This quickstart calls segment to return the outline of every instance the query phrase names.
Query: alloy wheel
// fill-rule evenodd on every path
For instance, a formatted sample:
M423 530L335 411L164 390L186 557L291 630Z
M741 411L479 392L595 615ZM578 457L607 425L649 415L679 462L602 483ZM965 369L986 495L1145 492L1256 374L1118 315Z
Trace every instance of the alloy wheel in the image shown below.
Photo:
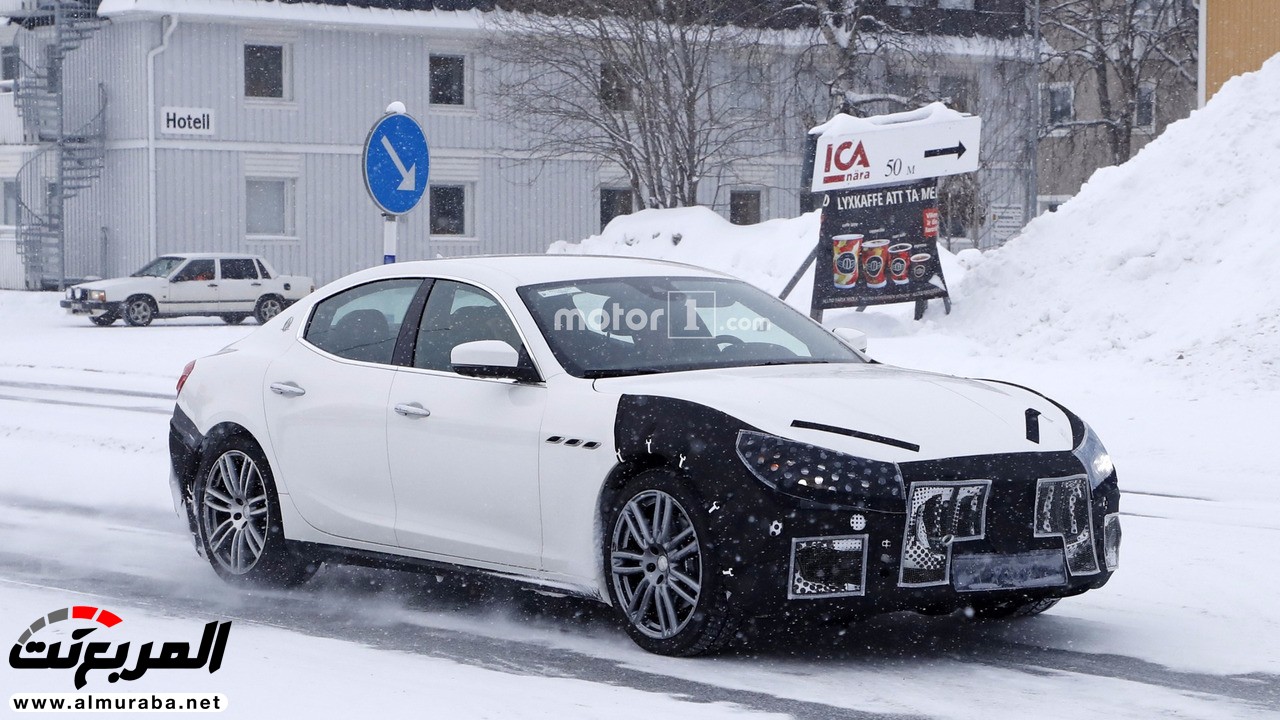
M658 490L645 490L629 500L619 513L613 530L610 548L610 571L615 593L627 618L636 630L649 637L663 639L674 637L687 625L697 609L703 582L701 549L696 529L686 511L673 496Z
M267 490L258 466L249 456L238 450L229 450L220 456L206 477L201 507L203 526L210 553L223 568L235 575L242 575L250 571L262 556L266 544L270 518Z

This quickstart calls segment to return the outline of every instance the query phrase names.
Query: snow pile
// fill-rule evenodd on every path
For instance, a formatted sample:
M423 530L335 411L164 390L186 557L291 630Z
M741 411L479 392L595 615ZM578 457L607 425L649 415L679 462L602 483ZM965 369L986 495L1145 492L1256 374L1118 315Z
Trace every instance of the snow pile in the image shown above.
M774 220L755 225L743 226L733 225L706 206L658 210L652 209L614 218L600 234L576 243L560 241L549 246L548 253L632 256L686 263L716 270L735 276L777 295L815 246L821 216L815 211L797 218Z
M1275 119L1280 112L1280 58L1273 58L1260 71L1231 80L1205 107L1170 128L1125 165L1099 170L1072 201L1030 223L1020 236L987 257L967 278L954 326L990 346L1019 355L1090 359L1118 355L1140 362L1182 365L1195 372L1235 371L1239 381L1250 382L1280 374L1280 246L1276 237L1275 213L1280 204L1280 188L1275 168L1280 165L1280 138Z

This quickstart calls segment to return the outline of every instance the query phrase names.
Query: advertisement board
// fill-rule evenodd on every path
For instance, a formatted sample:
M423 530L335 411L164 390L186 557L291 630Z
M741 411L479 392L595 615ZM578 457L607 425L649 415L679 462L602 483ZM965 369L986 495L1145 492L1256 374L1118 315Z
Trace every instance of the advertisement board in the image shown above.
M936 178L908 183L828 192L824 196L814 279L813 308L815 315L826 309L916 301L947 297L948 292L938 255L939 216Z

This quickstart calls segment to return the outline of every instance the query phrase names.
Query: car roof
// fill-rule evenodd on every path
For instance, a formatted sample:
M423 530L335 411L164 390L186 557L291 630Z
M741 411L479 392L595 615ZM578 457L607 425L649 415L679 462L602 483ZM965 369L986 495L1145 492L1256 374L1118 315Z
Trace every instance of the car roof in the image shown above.
M555 282L614 277L673 276L729 278L733 276L689 264L643 258L585 255L532 254L528 255L507 255L473 256L406 262L380 266L358 273L363 280L405 274L446 277L452 276L503 285L518 286Z

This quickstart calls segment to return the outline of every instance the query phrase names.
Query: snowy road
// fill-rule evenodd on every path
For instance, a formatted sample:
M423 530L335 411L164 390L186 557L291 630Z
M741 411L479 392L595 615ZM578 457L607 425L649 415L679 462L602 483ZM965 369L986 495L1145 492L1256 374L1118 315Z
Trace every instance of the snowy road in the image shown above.
M92 600L143 627L191 627L212 619L232 619L236 627L220 673L179 680L154 673L129 688L90 683L87 690L225 692L233 717L252 717L310 709L318 716L364 710L395 718L424 703L450 711L439 717L651 717L660 711L676 717L789 716L800 718L919 717L1273 717L1280 713L1280 621L1274 613L1280 508L1270 492L1274 453L1266 438L1280 422L1280 390L1256 387L1240 393L1143 368L1047 365L986 356L957 340L936 334L872 341L884 360L1012 379L1042 388L1090 418L1117 457L1124 497L1125 542L1121 571L1107 588L1064 602L1042 617L1002 625L898 615L843 628L816 626L769 638L756 631L745 645L714 659L676 660L647 655L633 646L603 608L580 601L544 598L501 585L477 590L458 579L355 568L325 569L308 587L287 593L249 592L224 585L196 555L172 510L166 484L166 436L174 379L185 360L213 351L253 328L161 323L149 329L95 328L46 310L49 296L0 294L0 311L23 320L1 332L0 368L0 641L50 609ZM67 678L13 670L0 663L0 690L71 691Z

